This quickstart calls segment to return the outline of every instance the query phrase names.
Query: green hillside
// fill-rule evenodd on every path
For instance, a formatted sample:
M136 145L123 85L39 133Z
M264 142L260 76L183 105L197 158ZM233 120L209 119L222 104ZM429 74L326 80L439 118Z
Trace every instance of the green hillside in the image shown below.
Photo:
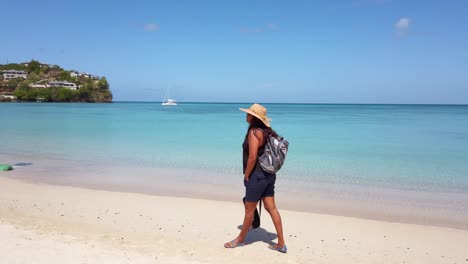
M17 100L18 101L35 101L39 100L47 102L112 102L112 93L105 77L99 77L88 74L81 74L73 70L65 70L57 65L42 64L33 60L30 62L18 64L16 63L4 64L0 64L0 100L5 101ZM12 70L21 71L26 72L25 76L11 78L15 75L4 75ZM1 95L9 95L10 98L5 97ZM16 99L10 99L12 96L16 97ZM72 86L74 87L65 87L65 85ZM65 84L62 88L60 84Z

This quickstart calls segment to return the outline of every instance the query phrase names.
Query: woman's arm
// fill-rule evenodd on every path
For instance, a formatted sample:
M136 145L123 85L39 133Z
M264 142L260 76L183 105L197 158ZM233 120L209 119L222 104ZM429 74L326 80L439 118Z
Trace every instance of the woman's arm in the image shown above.
M249 156L247 162L247 164L244 177L247 181L249 181L250 175L256 164L257 160L258 150L260 145L263 140L263 134L261 130L256 129L252 129L249 133L248 137L249 149Z

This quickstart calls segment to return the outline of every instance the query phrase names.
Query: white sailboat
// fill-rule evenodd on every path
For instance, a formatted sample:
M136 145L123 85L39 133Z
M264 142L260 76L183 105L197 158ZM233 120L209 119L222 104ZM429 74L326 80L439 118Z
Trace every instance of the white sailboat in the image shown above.
M171 99L167 99L166 101L162 102L162 105L165 106L176 106L177 104L175 100Z
M162 106L175 106L177 105L176 100L172 99L169 99L169 91L170 90L166 89L166 95L162 103Z

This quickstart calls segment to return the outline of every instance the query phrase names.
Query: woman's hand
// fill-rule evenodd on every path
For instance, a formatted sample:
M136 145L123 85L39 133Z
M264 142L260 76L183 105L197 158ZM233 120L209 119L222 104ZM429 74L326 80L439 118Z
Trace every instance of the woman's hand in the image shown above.
M246 173L244 176L244 180L248 182L249 180L249 175L248 177Z

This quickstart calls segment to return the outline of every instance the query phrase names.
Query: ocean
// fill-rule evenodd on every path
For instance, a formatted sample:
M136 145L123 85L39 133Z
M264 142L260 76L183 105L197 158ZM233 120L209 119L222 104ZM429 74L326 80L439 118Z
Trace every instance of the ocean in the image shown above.
M457 214L463 218L468 215L468 157L468 106L432 105L277 104L265 104L274 129L291 143L284 167L278 175L277 189L292 204L302 204L292 209L330 212L343 211L351 197L359 203L363 200L377 208L380 201L391 201L388 205L408 204L408 198L417 193L415 200L420 201L406 209L411 213L413 206L433 205L442 210L441 214ZM129 177L135 188L144 187L156 171L181 171L165 179L165 184L204 186L211 187L186 195L209 197L212 190L235 189L242 193L242 143L247 127L244 113L238 107L248 108L250 103L181 103L175 107L163 107L160 103L118 102L110 104L58 103L0 103L0 156L11 162L31 162L33 167L45 163L72 162L72 168L62 165L64 171L73 171L73 165L77 168L123 168L127 171L147 169L145 173L117 176L121 178ZM89 185L104 179L107 183L124 189L128 181L113 181L113 172L100 177L96 169L93 177L73 175L77 183L80 177ZM60 177L60 173L41 173L52 181ZM190 192L190 187L173 193ZM428 219L422 213L418 219ZM238 186L228 186L238 182ZM197 172L189 176L190 171Z

